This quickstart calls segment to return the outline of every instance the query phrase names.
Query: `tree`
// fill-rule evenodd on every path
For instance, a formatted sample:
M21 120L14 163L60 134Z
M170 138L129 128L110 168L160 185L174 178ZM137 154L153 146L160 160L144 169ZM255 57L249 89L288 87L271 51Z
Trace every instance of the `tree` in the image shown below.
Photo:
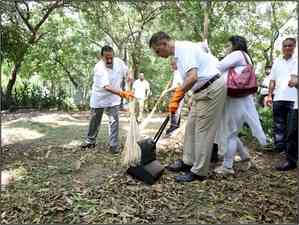
M40 32L42 26L47 20L50 15L55 9L63 6L64 2L61 0L52 1L46 4L35 5L33 2L30 7L29 3L24 0L22 2L16 1L14 3L15 13L11 15L7 15L11 24L11 25L7 27L15 27L17 31L20 31L22 37L22 41L23 47L20 49L18 45L19 49L16 54L14 60L14 64L9 81L6 88L6 102L8 106L12 104L12 91L17 78L17 75L20 69L26 55L30 47L34 45L40 41L47 33ZM34 15L34 14L38 13L41 17L37 20ZM39 9L40 5L43 7Z
M83 3L78 7L83 14L89 28L94 35L94 37L102 36L103 33L106 37L103 42L113 44L116 48L116 52L124 59L126 59L128 51L129 53L135 78L138 76L140 61L143 55L142 49L144 45L147 45L145 38L143 36L145 31L151 27L152 23L163 11L163 7L159 2L153 3L149 3L148 1L128 2L116 2L113 1L109 2L94 2L86 4Z
M264 11L257 10L257 3L247 5L247 10L249 10L251 17L248 16L245 21L248 21L248 23L245 27L245 32L253 35L251 37L249 36L251 44L250 46L260 57L264 61L265 65L271 65L273 61L274 55L274 47L275 43L282 31L282 28L292 19L296 19L296 5L294 2L292 5L288 2L268 2L264 4Z

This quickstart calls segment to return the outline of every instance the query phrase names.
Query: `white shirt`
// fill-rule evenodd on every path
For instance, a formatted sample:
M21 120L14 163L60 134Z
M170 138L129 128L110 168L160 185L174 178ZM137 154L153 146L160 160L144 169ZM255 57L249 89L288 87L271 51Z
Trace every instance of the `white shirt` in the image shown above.
M271 79L271 80L275 80L274 98L273 101L295 101L297 97L297 92L296 88L291 88L287 85L290 79L290 75L292 71L296 70L298 66L297 59L293 57L287 60L283 59L277 59L273 64L270 75Z
M188 41L175 41L175 53L174 55L177 61L177 66L183 80L185 80L186 74L191 68L196 68L197 70L198 81L193 85L192 90L196 90L215 75L219 73L219 70L215 67L218 61L216 57L211 54L204 52L199 44Z
M241 73L246 66L247 64L247 62L244 56L245 54L246 57L250 64L251 62L251 61L249 57L244 51L243 53L240 51L233 51L222 59L218 64L217 67L220 71L221 73L228 72L229 68L233 67L235 71L237 74L241 74ZM242 54L244 53L244 55Z
M139 79L135 81L134 82L133 84L134 96L138 99L144 100L146 97L146 90L148 93L148 95L150 90L150 86L148 82L149 81L144 80L142 81Z
M296 90L296 97L295 99L293 108L296 109L298 109L298 89L295 87L293 87L291 88ZM298 78L298 67L296 66L294 66L291 71L292 76L293 75L297 75Z
M176 69L173 73L173 79L171 88L175 88L182 85L183 83L182 77L179 71L177 70Z
M94 72L93 84L91 93L90 104L90 108L102 108L115 106L120 104L121 99L119 96L112 93L104 89L105 85L110 85L116 89L120 89L123 78L127 74L128 70L127 65L120 59L114 56L113 61L113 69L107 68L103 60L100 61L95 65Z

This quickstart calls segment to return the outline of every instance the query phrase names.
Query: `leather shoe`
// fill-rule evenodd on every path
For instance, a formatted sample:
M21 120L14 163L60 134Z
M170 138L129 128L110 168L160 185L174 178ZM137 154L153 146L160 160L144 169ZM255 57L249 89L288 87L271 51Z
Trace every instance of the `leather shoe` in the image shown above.
M298 167L297 166L297 165L293 163L287 162L284 163L284 164L277 166L276 165L276 170L281 171L285 171L292 170Z
M191 172L187 172L183 175L177 176L176 178L176 182L191 182L197 180L198 180L202 181L206 179L206 177L205 176L201 176L197 175L190 171Z
M88 149L95 148L96 144L94 143L83 143L82 145L81 143L81 147L80 145L81 149L85 149L90 148Z
M175 172L179 172L181 171L186 172L191 171L189 170L193 167L189 165L188 165L183 162L183 160L179 159L180 160L176 160L174 163L170 164L167 166L165 168L170 171Z

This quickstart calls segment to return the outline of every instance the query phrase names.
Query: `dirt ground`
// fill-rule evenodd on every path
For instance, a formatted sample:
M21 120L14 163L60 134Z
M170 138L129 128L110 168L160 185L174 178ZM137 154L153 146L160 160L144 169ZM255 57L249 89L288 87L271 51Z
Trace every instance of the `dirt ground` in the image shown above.
M178 184L173 180L177 174L165 171L160 179L152 186L147 185L130 177L125 173L126 169L121 166L121 155L112 155L107 149L108 130L107 118L105 118L99 132L97 147L93 150L82 151L79 147L84 138L88 123L89 112L72 113L54 112L22 112L24 113L2 114L2 181L5 176L7 186L2 184L1 203L1 220L3 224L16 223L90 223L94 224L105 223L190 223L194 224L231 223L267 223L274 224L297 223L298 219L296 198L298 189L297 180L297 170L282 173L273 170L274 165L283 160L283 156L266 149L259 148L253 139L244 140L257 167L243 172L235 162L236 175L228 177L219 177L212 173L208 179L202 182L198 181L186 184ZM175 145L174 149L157 149L158 160L165 165L180 157L182 152L182 145ZM144 137L153 135L166 116L156 114L151 120L149 125L143 133ZM128 113L122 112L120 118L120 142L123 147L128 131ZM161 143L167 144L167 139L161 139ZM211 168L217 166L212 163Z

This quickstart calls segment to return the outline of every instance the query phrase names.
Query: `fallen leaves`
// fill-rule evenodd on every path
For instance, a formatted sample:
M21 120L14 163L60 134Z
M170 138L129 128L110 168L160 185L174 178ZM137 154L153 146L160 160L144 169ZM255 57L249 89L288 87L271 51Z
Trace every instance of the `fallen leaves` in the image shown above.
M279 156L272 155L251 150L251 154L258 166L259 170L251 169L243 172L236 163L236 177L223 178L213 175L207 181L184 184L178 184L173 180L177 174L165 171L161 178L153 185L149 186L126 175L120 166L120 156L112 156L108 152L104 143L99 143L96 150L83 152L76 149L63 148L53 144L35 143L35 145L15 145L5 149L4 161L9 169L22 168L22 179L18 179L6 188L1 194L1 222L5 224L16 223L20 224L27 223L85 223L97 224L102 223L157 223L161 224L166 223L216 224L225 223L295 223L298 219L296 199L297 187L296 172L280 173L276 172L271 169L275 161L280 160ZM165 138L165 148L158 148L157 157L163 164L167 164L180 157L183 149L176 142L172 145Z

